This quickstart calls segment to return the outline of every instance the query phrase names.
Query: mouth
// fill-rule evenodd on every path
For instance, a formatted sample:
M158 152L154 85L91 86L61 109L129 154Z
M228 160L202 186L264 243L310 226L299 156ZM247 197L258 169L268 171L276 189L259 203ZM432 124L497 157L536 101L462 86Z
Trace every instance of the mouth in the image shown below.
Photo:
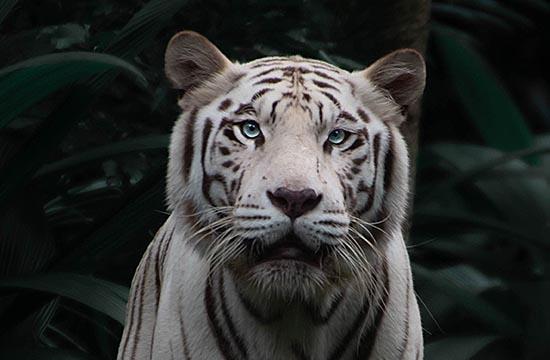
M305 245L293 232L278 241L262 250L256 260L256 265L267 263L290 261L303 263L315 267L321 267L322 259L326 252L324 248L314 250Z

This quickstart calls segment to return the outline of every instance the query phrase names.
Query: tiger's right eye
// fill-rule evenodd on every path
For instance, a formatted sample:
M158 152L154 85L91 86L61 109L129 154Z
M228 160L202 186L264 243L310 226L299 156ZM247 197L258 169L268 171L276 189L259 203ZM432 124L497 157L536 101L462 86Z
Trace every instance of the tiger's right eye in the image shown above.
M348 137L349 133L344 130L340 129L335 129L330 133L328 137L328 141L332 144L337 145L342 144L347 137Z
M261 135L261 132L259 124L255 121L251 120L247 120L242 123L240 128L242 133L245 137L250 139L254 139Z

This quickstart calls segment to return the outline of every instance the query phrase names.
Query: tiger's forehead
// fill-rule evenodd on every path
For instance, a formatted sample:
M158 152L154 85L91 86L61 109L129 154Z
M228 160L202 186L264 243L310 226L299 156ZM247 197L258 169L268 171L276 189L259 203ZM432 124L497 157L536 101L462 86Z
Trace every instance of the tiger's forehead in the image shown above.
M348 72L335 66L325 62L317 60L304 58L300 56L291 56L287 57L268 57L262 58L243 64L246 67L257 76L261 76L267 74L271 71L278 71L287 72L287 75L296 70L300 71L303 73L313 73L322 77L326 76L330 79L330 74L340 76L348 73Z
M280 84L286 85L289 90L300 91L308 90L313 91L317 90L324 91L330 90L338 92L348 81L349 72L324 62L316 60L307 59L297 56L290 57L272 57L259 59L243 65L246 74L245 80L249 85L256 86L266 85L265 86Z
M237 113L253 108L266 117L274 118L284 113L291 107L298 108L307 113L318 125L329 118L334 118L339 114L352 120L356 120L367 116L364 111L357 112L359 104L355 96L355 86L351 80L349 72L327 63L320 61L293 56L291 57L269 57L238 65L239 79L234 84L231 92L227 98L221 101L219 110L235 111Z

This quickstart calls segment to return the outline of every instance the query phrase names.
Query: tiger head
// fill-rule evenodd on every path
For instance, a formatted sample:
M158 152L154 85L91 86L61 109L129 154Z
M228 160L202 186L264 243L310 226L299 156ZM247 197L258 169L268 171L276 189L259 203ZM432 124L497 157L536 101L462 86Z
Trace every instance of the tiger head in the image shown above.
M170 147L167 193L169 206L182 223L194 225L191 240L213 269L223 267L231 271L244 292L253 296L311 299L336 291L349 284L368 285L370 270L376 262L384 243L400 232L406 208L408 188L408 152L398 128L406 117L406 108L420 97L425 84L425 65L420 53L410 49L398 50L379 60L365 70L351 73L324 62L300 57L268 57L242 64L230 62L213 44L197 33L186 31L173 36L166 51L165 72L174 87L185 92L179 101L182 113L173 130Z

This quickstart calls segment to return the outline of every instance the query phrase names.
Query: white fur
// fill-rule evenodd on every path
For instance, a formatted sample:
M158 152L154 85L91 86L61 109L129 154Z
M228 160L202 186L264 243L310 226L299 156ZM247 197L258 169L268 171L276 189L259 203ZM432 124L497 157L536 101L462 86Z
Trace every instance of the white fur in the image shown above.
M366 303L370 310L338 359L353 359L361 344L361 334L368 334L380 318L369 359L423 359L423 349L421 323L411 278L410 264L401 232L408 196L408 157L405 143L398 129L403 116L393 98L365 76L376 76L377 81L384 78L376 69L390 69L389 77L412 71L405 66L383 66L364 72L350 74L335 67L331 75L350 87L341 85L338 100L344 109L364 108L369 117L367 158L358 175L348 182L355 187L359 179L376 190L371 195L356 195L359 205L371 203L370 210L361 215L363 222L381 222L384 228L372 249L366 246L348 250L347 255L329 269L305 270L291 262L283 267L258 266L243 273L239 260L242 256L230 242L216 244L220 237L202 235L196 226L198 220L204 226L217 220L210 201L235 202L227 212L236 219L231 222L232 229L247 228L246 232L236 232L236 237L252 237L262 246L269 246L291 229L310 247L316 249L323 245L342 246L354 221L349 213L355 211L345 199L339 184L339 177L349 160L337 150L326 154L322 141L333 128L339 111L320 92L310 91L312 104L324 103L324 123L306 111L298 99L277 107L278 126L261 125L266 143L259 148L236 132L244 147L235 152L235 159L248 169L238 194L227 194L221 184L214 183L208 191L209 201L203 192L204 173L227 171L214 149L223 137L211 134L206 145L202 145L206 120L216 129L224 115L219 109L220 101L227 97L237 103L243 102L259 89L250 78L266 68L252 69L257 62L235 64L181 100L183 111L172 132L167 180L167 199L172 213L149 247L134 277L127 320L118 360L173 359L223 359L205 304L205 289L209 283L215 289L223 275L227 310L246 347L249 359L296 359L296 347L301 348L313 359L325 360L345 339L345 333ZM323 194L322 203L293 223L270 203L266 192L280 187L296 189L311 188ZM282 82L273 85L255 106L257 119L267 119L273 103L290 85ZM193 134L193 163L187 178L183 171L186 133L193 111L195 118ZM325 314L340 292L345 296L327 324L317 325L311 317L311 309ZM386 158L389 151L394 153L390 189L382 190ZM280 61L313 70L316 65L330 66L321 62L292 57ZM265 324L253 317L240 298L244 296L264 316L278 319ZM290 84L299 100L312 80L305 74L303 85ZM383 274L368 271L381 268L386 263L389 288L384 290ZM240 73L246 74L239 87L230 83L229 79ZM376 135L380 147L378 163L374 162L374 139ZM346 123L350 131L360 130L364 123ZM336 228L320 224L328 220L346 224ZM221 259L221 266L213 273L211 261ZM222 258L208 255L216 245ZM222 332L229 333L229 323L221 321ZM238 354L238 345L230 338L230 348ZM140 331L136 326L138 314L142 317ZM214 302L220 303L219 292L213 294ZM216 306L216 316L224 317L221 309ZM329 270L339 274L336 278L329 276ZM334 209L342 209L341 213L326 213ZM199 214L189 214L189 205ZM201 163L203 147L205 168ZM386 219L378 218L386 210ZM239 207L251 203L256 207Z

